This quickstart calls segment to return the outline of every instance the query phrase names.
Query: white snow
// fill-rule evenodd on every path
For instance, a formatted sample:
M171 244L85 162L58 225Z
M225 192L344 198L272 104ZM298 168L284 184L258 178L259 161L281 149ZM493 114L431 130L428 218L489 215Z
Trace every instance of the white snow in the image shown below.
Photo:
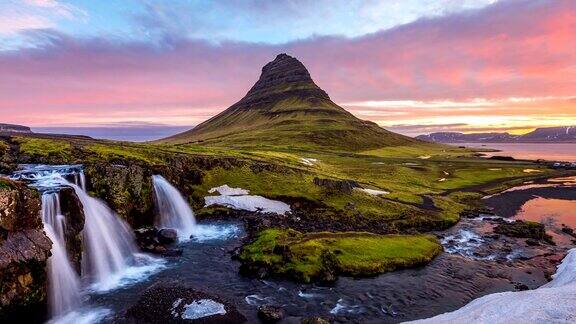
M253 195L249 195L249 190L238 188L232 188L227 185L221 185L223 186L213 188L209 190L209 193L219 192L221 196L205 196L205 207L214 205L218 205L238 210L244 210L254 212L284 214L291 211L290 206L283 202L269 199L261 196Z
M355 189L366 193L370 195L375 196L386 195L390 193L391 192L380 190L371 189L363 188L353 188Z
M213 193L217 192L222 195L228 195L226 196L233 195L247 195L249 194L249 190L244 189L240 188L232 188L230 187L226 184L223 185L218 187L211 188L208 192Z
M271 213L284 214L290 211L290 206L284 202L272 200L261 196L249 195L243 195L241 196L209 196L205 197L205 207L213 205L219 205L234 209L250 211L254 212Z
M484 296L453 312L443 314L427 319L414 321L409 323L484 323L488 324L521 323L576 323L576 248L570 250L553 276L553 280L547 284L534 290L497 293Z
M423 160L429 159L433 156L427 155L425 156L420 156L417 158L421 159L425 159Z
M210 316L217 315L221 315L226 314L226 311L224 305L213 300L209 299L201 299L185 305L182 314L178 314L174 309L183 301L180 299L178 299L173 306L172 314L176 317L180 316L182 319L191 320L197 319Z
M318 162L318 160L314 158L301 158L300 161L302 163L309 166L312 166Z
M440 178L442 179L438 179L438 182L444 182L448 179L444 178Z

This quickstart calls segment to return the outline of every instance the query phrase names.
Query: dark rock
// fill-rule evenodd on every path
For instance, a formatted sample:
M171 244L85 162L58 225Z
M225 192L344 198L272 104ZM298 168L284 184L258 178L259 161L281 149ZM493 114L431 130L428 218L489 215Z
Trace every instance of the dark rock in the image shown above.
M52 243L42 230L42 224L40 218L40 200L38 194L33 190L20 183L2 179L2 185L0 189L0 235L0 276L0 322L10 322L14 317L25 322L25 318L13 315L17 313L26 315L24 311L36 308L45 310L47 280L46 275L46 262L49 257Z
M265 323L276 323L283 319L285 315L283 310L281 308L272 306L262 306L258 308L258 317Z
M528 239L525 241L526 245L531 246L539 246L540 244L537 240L533 239Z
M158 239L160 243L165 244L171 244L177 241L177 231L173 229L161 229L158 233Z
M319 317L309 317L311 318L307 318L303 319L301 323L304 324L329 324L329 321L323 318Z
M162 284L160 285L155 285L145 291L138 301L134 304L118 322L139 323L228 323L242 323L246 322L246 318L238 311L234 305L216 296L192 289L192 288L180 286L175 284L171 285ZM183 316L186 306L201 300L209 300L224 305L225 314L216 314L192 320L183 318Z
M38 193L34 190L29 188L24 184L19 182L2 179L2 184L0 187L0 228L6 231L16 231L24 229L42 228L42 223L39 216L41 203Z
M576 238L576 234L574 230L574 229L571 228L566 226L563 226L561 230L564 233Z
M61 211L66 220L65 232L66 244L66 248L71 262L79 273L81 268L82 248L83 244L82 239L82 231L84 227L85 217L82 205L74 190L71 188L64 188L59 191Z
M546 233L544 225L539 223L519 220L509 223L502 223L494 228L494 232L500 234L511 237L522 238L528 238L547 242L548 243L553 244L552 237Z
M314 184L325 188L331 190L338 191L346 193L351 193L354 188L360 187L357 181L349 180L341 180L323 179L315 177L313 181Z

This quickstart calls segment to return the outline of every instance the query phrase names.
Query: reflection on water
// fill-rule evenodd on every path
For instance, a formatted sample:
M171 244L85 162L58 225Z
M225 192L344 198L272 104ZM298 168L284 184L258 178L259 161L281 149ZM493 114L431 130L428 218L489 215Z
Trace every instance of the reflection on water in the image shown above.
M549 199L538 197L527 202L523 205L521 211L517 214L516 218L526 220L545 223L552 222L559 224L564 224L571 227L576 227L576 201L556 199Z
M501 152L493 152L485 153L488 155L486 156L499 155L511 156L518 159L529 159L533 160L540 159L566 161L576 161L576 143L494 143L467 143L463 144L459 144L467 147L488 149L487 148L499 150Z

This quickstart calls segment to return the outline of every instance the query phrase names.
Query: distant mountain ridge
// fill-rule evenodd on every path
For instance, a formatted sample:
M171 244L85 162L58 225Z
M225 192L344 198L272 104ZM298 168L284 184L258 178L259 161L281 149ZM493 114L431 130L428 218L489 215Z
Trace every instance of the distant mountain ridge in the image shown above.
M20 125L0 123L0 132L17 133L32 133L31 129L29 127Z
M514 135L507 133L470 133L466 134L457 132L438 132L425 135L420 135L415 138L429 142L448 143L576 143L576 126L562 126L560 127L552 127L538 128L531 132L521 135Z
M242 99L224 111L190 130L158 141L162 143L181 144L192 143L206 145L234 147L273 146L342 150L353 151L390 146L409 145L421 141L388 131L369 121L361 120L333 102L327 93L315 84L305 66L297 59L286 54L279 54L275 59L264 66L259 79Z

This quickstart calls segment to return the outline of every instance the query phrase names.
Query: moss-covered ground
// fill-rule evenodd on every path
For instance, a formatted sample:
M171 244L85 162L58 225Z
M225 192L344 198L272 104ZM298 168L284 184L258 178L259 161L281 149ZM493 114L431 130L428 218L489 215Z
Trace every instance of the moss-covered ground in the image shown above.
M305 234L292 230L268 229L260 233L254 242L245 245L240 255L240 260L244 262L245 271L250 271L254 273L264 270L267 275L276 275L287 276L298 281L307 282L318 280L331 280L335 274L342 274L354 276L371 276L398 269L426 264L442 251L442 247L434 236L428 235L378 235L362 232L324 233L309 233Z
M226 163L205 163L193 168L200 176L199 181L183 184L197 215L207 217L223 208L205 208L203 199L211 188L225 184L250 190L252 194L280 200L293 204L299 201L306 202L306 212L320 223L327 224L323 230L332 230L329 224L347 224L346 230L398 234L420 232L448 227L458 222L461 214L482 206L481 196L538 177L548 177L561 173L541 165L524 161L500 161L477 158L470 150L449 146L419 143L409 146L391 146L373 150L349 152L313 149L305 146L291 147L284 146L222 147L187 144L180 145L102 141L83 138L32 136L2 138L4 152L19 152L11 161L75 163L106 162L112 164L136 164L152 170L174 169L173 174L192 171L192 166L182 164L181 157L188 163L198 160L227 161ZM293 276L305 281L315 276L322 254L325 262L337 260L337 273L356 275L387 271L416 261L430 259L423 256L438 247L426 236L385 236L334 234L329 238L310 239L309 234L294 234L298 239L289 242L291 259L287 261L269 248L278 245L278 237L287 237L293 232L273 230L266 232L244 250L243 259L272 263L282 273L299 273ZM390 194L374 196L360 190L348 192L326 188L315 184L314 178L337 180L351 180L366 188L385 191ZM260 247L268 238L276 243ZM525 169L539 169L538 173L526 173ZM311 164L301 159L313 159ZM298 227L300 231L307 232L306 228ZM357 223L365 226L355 228ZM366 228L366 223L375 228ZM17 150L7 148L16 146Z

